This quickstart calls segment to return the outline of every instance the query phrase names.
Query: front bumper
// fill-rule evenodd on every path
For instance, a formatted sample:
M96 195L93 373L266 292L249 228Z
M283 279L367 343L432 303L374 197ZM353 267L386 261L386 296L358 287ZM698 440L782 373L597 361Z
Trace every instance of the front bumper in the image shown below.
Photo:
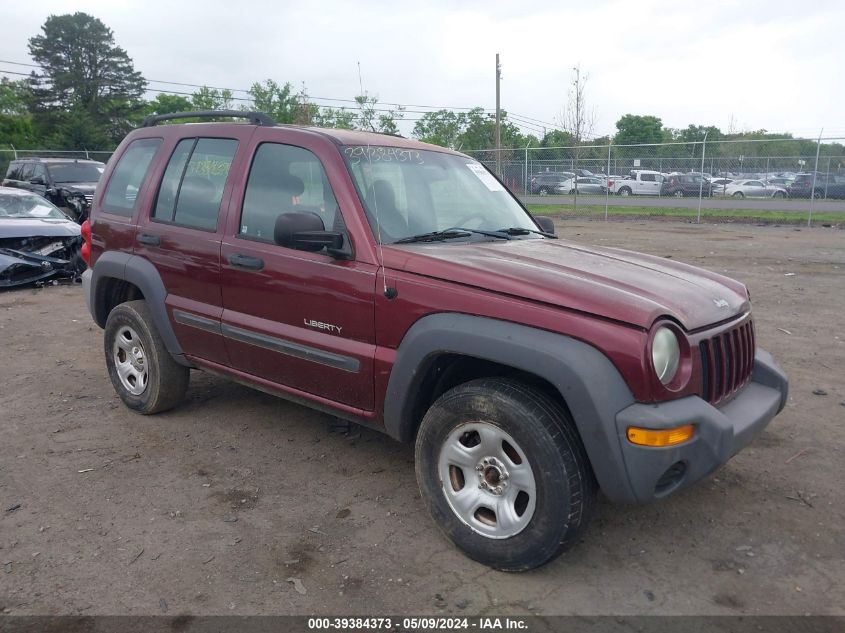
M635 403L620 411L616 417L616 428L626 472L636 502L643 502L666 496L691 484L717 469L753 440L784 407L788 396L788 382L786 376L775 364L770 354L758 348L751 380L733 399L717 408L696 395L656 404ZM696 427L693 439L679 445L666 447L648 447L632 444L627 438L627 427L632 426L654 429L666 429L692 423Z

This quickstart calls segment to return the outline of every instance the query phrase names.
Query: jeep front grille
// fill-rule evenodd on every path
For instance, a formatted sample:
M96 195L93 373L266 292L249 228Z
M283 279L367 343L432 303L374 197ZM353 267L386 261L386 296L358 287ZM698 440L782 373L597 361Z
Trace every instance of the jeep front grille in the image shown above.
M716 404L732 396L749 381L754 366L755 340L753 322L749 319L738 326L705 340L699 342L702 366L703 390L702 396L712 404Z

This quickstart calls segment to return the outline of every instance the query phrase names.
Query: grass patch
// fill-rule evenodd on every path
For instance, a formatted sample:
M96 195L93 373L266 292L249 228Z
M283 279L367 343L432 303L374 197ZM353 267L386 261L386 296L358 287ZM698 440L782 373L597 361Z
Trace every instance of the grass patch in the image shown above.
M782 223L807 222L808 213L804 211L729 209L701 209L701 218L733 219L751 222ZM698 213L697 209L682 207L618 206L610 205L608 209L608 217L641 217L645 216L688 219L697 217ZM605 213L605 205L579 205L576 211L571 204L557 205L548 204L542 205L529 204L527 207L531 213L539 215L557 215L595 217L603 217ZM845 222L845 213L825 212L815 211L813 215L813 222L837 224Z

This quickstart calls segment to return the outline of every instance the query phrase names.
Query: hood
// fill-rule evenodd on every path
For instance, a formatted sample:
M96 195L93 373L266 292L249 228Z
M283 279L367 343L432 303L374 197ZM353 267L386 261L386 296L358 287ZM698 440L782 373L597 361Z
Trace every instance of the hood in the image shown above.
M57 237L69 237L78 236L82 233L80 226L70 220L55 218L8 219L0 219L0 239L9 238L21 238L38 236Z
M94 182L87 183L79 182L75 182L71 183L56 183L56 187L70 191L73 191L85 194L92 194L94 193L98 183Z
M501 242L441 243L384 247L385 266L425 276L463 284L628 323L646 329L660 316L671 316L689 331L717 323L748 310L749 306L744 285L726 277L668 259L612 248L582 246L559 239L526 239Z

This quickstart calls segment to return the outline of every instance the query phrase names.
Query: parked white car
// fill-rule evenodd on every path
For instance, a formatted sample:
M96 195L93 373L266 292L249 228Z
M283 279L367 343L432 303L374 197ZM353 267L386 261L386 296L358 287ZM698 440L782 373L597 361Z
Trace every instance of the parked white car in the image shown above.
M630 175L620 180L609 180L608 185L611 192L621 196L636 195L648 195L659 196L661 187L664 177L660 172L648 170L633 170Z
M783 198L788 196L787 190L783 186L768 185L764 182L759 180L736 180L729 184L725 188L724 195L738 198L751 197L759 197L764 198L768 197Z

